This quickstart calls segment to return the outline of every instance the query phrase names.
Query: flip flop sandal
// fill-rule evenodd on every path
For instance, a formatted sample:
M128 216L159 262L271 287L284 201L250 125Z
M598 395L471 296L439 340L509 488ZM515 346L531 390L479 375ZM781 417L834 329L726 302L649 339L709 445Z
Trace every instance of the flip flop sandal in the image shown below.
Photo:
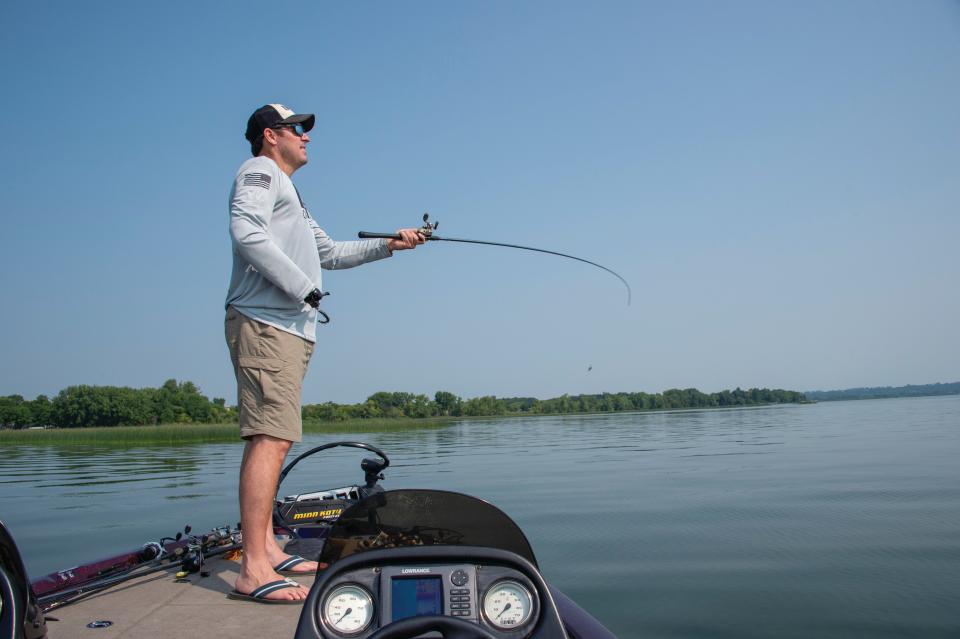
M266 583L248 594L241 593L234 590L226 595L230 599L250 601L258 603L269 604L296 605L303 605L305 600L283 599L266 599L266 595L275 591L287 588L291 588L300 587L300 584L290 579L285 579Z
M293 570L294 567L302 563L310 561L299 555L292 555L287 559L273 567L274 571L280 574L301 575L309 575L313 574L313 571L297 571Z

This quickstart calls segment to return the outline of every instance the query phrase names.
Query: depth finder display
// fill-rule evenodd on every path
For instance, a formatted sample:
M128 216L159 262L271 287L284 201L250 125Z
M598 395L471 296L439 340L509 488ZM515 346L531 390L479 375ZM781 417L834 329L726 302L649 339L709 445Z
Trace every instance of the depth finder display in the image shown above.
M410 617L442 614L442 585L440 575L420 578L395 578L391 579L392 597L392 620L395 621Z

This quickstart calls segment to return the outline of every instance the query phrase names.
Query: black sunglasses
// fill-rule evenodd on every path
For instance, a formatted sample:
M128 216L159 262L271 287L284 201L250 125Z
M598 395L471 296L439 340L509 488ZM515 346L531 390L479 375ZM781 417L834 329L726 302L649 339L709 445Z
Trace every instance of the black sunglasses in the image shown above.
M282 124L270 128L275 130L284 129L284 128L289 129L298 137L302 137L306 132L302 124Z

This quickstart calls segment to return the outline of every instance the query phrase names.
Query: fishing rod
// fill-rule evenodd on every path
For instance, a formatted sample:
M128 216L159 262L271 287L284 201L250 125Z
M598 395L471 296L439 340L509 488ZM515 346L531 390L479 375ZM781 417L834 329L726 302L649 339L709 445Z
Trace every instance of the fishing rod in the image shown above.
M506 247L539 252L567 258L586 263L604 270L618 278L626 286L628 296L627 305L631 305L632 291L627 281L620 275L611 269L589 260L571 255L549 250L520 245L497 242L466 239L446 237L442 237L434 234L434 230L438 227L438 222L429 223L429 213L424 213L423 218L424 225L418 231L426 240L455 242ZM399 234L375 233L360 231L357 236L362 239L402 239Z
M175 567L180 569L176 574L177 579L183 579L189 574L199 572L203 577L209 574L204 568L206 560L242 548L239 530L226 525L200 536L190 535L190 527L186 526L183 534L178 532L175 538L166 537L157 542L146 543L141 551L143 563L128 565L119 564L102 570L95 576L76 584L45 592L37 595L38 602L45 613L76 602L116 585L140 577Z

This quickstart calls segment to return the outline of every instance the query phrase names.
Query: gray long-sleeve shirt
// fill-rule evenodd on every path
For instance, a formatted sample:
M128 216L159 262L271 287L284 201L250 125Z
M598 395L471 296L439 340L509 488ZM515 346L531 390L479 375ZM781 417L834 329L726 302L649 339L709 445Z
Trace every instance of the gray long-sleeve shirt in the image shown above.
M226 301L244 315L315 342L317 311L302 301L312 289L322 287L321 270L348 268L390 256L386 240L333 241L314 221L303 204L291 180L272 159L261 156L246 160L237 172L230 197L230 231L233 247L233 269Z

